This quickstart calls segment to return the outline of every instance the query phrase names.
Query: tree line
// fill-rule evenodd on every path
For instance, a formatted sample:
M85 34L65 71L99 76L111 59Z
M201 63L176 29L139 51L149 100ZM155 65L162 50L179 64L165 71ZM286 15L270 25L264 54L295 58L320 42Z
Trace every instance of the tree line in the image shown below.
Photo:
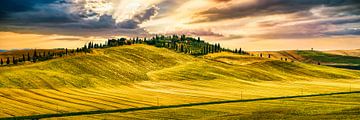
M213 44L206 42L199 37L196 38L184 35L167 35L169 36L161 35L156 35L147 39L146 37L141 38L137 37L128 39L124 38L112 39L108 39L104 44L91 42L87 43L82 47L74 49L69 49L67 48L55 51L44 51L42 52L35 49L32 54L29 52L26 54L19 55L22 57L16 56L10 57L6 57L6 59L0 58L0 65L8 65L12 64L16 65L20 63L30 62L34 63L40 61L44 61L52 59L71 55L75 55L81 53L88 54L86 53L91 53L92 49L97 49L113 47L120 46L136 44L144 44L151 45L156 47L165 48L172 50L176 52L197 56L202 55L206 55L210 53L216 53L224 51L231 52L239 54L249 54L241 49L230 49L224 48L218 43Z

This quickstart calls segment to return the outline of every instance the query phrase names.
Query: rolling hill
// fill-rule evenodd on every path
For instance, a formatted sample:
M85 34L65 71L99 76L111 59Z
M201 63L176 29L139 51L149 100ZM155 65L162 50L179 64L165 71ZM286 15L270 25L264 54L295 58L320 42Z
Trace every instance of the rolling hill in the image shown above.
M91 113L101 113L117 110L158 106L162 107L170 105L200 103L218 101L236 100L314 94L339 92L360 90L360 71L308 64L297 62L289 62L252 56L241 55L225 52L196 57L186 54L174 52L168 49L138 44L128 46L114 47L102 49L94 49L92 53L66 57L25 65L0 67L0 118L19 116L48 115L50 119L53 114L65 115L78 112L82 114ZM236 109L239 103L234 103L227 112L236 113L243 110ZM199 109L197 117L206 117L203 110L195 107L194 112ZM217 111L223 111L218 109L219 105L215 105L215 108L208 108ZM293 103L295 105L301 104L302 101ZM159 115L166 114L159 110ZM215 112L209 112L213 114L222 115ZM85 116L87 120L93 116ZM356 108L356 106L349 106L349 108ZM184 116L183 119L192 118ZM152 118L144 116L144 118Z

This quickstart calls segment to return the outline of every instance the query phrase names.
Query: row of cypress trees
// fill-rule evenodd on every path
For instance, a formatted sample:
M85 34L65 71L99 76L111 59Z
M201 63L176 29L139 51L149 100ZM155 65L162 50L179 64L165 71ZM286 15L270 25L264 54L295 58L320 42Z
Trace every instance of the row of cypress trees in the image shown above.
M61 51L55 51L51 52L49 51L46 53L45 51L41 53L35 49L33 54L27 53L27 55L23 54L22 57L12 57L12 61L8 56L6 60L0 59L0 65L5 65L14 64L23 63L27 61L32 62L43 61L59 57L81 53L90 53L92 49L101 48L105 48L119 46L137 44L143 44L152 45L158 47L162 47L173 50L177 52L194 55L205 55L211 53L215 53L223 51L230 51L241 54L247 53L241 49L232 51L228 49L223 49L219 43L211 44L204 41L199 37L195 38L184 35L179 36L177 35L166 36L164 35L156 35L149 38L143 37L145 38L139 38L139 37L127 39L125 38L114 39L110 39L104 44L100 44L91 42L87 43L82 47L74 49L68 50L67 48Z

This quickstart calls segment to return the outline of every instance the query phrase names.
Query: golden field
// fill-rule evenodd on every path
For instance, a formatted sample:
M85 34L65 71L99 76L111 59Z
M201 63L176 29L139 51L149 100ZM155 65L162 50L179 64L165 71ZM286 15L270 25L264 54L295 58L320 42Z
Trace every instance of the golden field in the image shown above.
M93 50L92 54L72 56L37 63L18 66L10 66L0 67L0 119L17 116L27 116L47 114L62 114L86 111L101 111L143 107L160 106L217 101L248 99L330 93L356 91L360 90L360 71L343 69L295 62L287 62L274 59L261 58L253 56L238 55L225 52L196 57L171 51L171 50L144 45L126 46ZM272 113L283 114L289 119L299 116L310 118L314 115L322 115L318 118L327 118L333 116L337 111L344 115L348 109L353 110L348 113L359 112L358 106L359 102L359 93L351 93L343 95L324 96L265 101L258 101L242 103L216 104L210 105L153 110L147 110L122 113L96 114L92 115L59 117L63 119L114 119L118 118L129 119L167 119L171 118L188 119L237 119L241 118L256 119L261 116L256 114L268 114L270 120ZM360 116L351 114L348 118ZM279 115L272 118L279 119Z

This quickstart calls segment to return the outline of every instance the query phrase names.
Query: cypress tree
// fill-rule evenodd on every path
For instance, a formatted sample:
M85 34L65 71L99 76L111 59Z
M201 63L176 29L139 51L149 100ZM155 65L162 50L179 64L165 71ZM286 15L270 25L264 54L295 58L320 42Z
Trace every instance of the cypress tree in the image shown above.
M243 50L242 52L242 48L240 48L238 52L241 54L242 54Z
M10 59L11 58L7 57L7 61L6 62L8 66L10 63Z
M263 57L263 55L264 54L260 53L260 57Z
M88 49L91 49L91 43L92 42L88 43Z
M66 52L66 55L68 55L68 49L66 47L66 51L65 49Z
M211 47L211 53L214 53L215 51L215 46L213 44Z
M271 55L269 53L268 58L271 58Z
M12 60L13 64L16 64L15 57L13 55L13 62Z
M0 64L3 65L3 59L1 58Z
M23 59L22 59L24 63L26 61L25 56L23 53Z
M234 53L238 53L238 51L239 50L235 49Z
M203 52L204 56L206 53L206 49L207 48L203 47Z
M28 61L31 61L30 55L28 51L27 58L28 56Z
M184 47L182 43L180 46L180 52L184 52Z

